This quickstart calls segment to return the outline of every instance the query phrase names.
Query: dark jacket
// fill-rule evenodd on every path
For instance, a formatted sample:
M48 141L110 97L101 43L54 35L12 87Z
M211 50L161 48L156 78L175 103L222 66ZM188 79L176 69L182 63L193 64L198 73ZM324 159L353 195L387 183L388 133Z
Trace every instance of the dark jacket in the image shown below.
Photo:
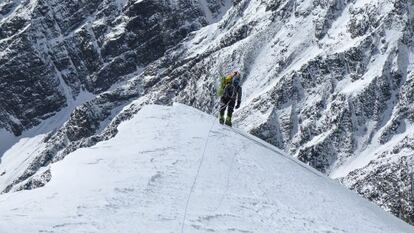
M224 92L222 97L223 99L232 100L236 102L236 106L241 104L242 91L242 87L239 85L231 84L229 84L225 87Z

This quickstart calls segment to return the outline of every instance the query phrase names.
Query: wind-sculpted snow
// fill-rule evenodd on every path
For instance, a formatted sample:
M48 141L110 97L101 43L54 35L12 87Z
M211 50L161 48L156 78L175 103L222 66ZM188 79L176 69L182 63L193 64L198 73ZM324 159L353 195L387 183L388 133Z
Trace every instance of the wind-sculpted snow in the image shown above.
M129 18L132 11L139 15L140 9L155 9L153 1L136 1L146 6L136 8L128 1L125 7L101 12L112 20L107 20L101 34L95 32L101 54L88 60L75 52L81 61L72 80L66 83L75 92L83 87L97 94L96 98L76 108L65 125L49 134L41 144L43 148L30 156L25 165L17 174L0 176L0 190L6 192L43 186L49 177L49 166L79 148L91 146L115 136L120 123L134 116L144 104L151 103L167 105L175 101L187 104L207 112L216 112L218 102L214 90L218 77L233 70L241 70L244 93L242 106L235 114L235 125L273 144L335 179L408 222L413 223L414 196L413 161L414 128L413 65L413 3L405 0L357 0L353 1L283 0L242 0L232 1L234 5L220 21L193 32L189 30L175 41L174 33L166 33L164 52L147 50L151 47L127 47L141 43L130 39L129 34L151 36L154 30L141 31L137 25L128 28L123 24L146 22ZM89 23L78 25L67 35L78 44L93 48L94 44L88 44L88 36L78 37L78 33L90 35L88 27L93 27L101 18L97 16ZM0 119L14 120L7 111L0 111ZM100 63L101 58L108 62L94 70L94 62ZM199 20L194 30L208 23ZM77 80L82 72L88 73L87 78ZM181 23L170 26L180 32ZM6 124L21 130L21 124ZM3 162L0 166L0 174L7 165ZM58 92L51 99L61 99ZM69 17L62 25L71 24ZM211 24L213 15L207 14ZM82 51L83 46L74 46ZM47 70L40 66L39 70Z
M186 106L176 104L172 106L145 106L129 120L123 122L118 126L119 133L112 139L101 142L89 148L80 149L50 167L51 181L42 188L0 195L0 232L25 232L165 232L254 232L258 233L279 232L287 233L298 232L407 233L413 231L413 227L394 217L311 168L257 138L218 124L214 117Z

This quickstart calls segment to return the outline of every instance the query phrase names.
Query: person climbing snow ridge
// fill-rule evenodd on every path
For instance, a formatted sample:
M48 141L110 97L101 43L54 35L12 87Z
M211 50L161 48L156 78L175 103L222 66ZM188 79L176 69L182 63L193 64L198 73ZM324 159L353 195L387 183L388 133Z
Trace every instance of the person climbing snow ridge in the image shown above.
M221 96L220 103L220 113L219 120L220 124L225 124L231 127L232 125L232 115L235 107L237 109L240 107L242 94L242 89L240 85L240 73L236 71L230 75L222 78L220 85L221 85L218 91L218 95ZM225 119L225 114L227 108L227 115Z

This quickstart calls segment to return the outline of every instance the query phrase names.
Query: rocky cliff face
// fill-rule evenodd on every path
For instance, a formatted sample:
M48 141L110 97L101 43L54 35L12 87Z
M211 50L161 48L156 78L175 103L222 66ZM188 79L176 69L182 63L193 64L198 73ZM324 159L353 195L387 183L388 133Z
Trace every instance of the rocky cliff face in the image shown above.
M0 126L19 136L24 129L32 127L66 105L67 99L74 98L83 90L97 94L107 90L116 83L122 80L126 80L142 71L142 68L163 55L165 51L180 42L188 33L208 24L210 21L217 20L230 4L220 1L210 1L203 4L193 1L170 1L157 0L145 1L121 0L117 1L103 0L81 1L35 0L7 0L0 3L0 72L0 85L2 89L1 97Z
M8 40L19 46L30 46L24 50L19 47L12 51L36 65L38 71L32 66L23 66L13 71L11 62L26 64L17 59L9 59L7 51L0 56L9 65L2 65L0 74L9 76L1 77L1 85L15 87L14 79L6 77L18 77L23 84L39 80L37 85L43 88L39 100L47 99L57 105L49 110L32 103L32 115L24 115L27 106L6 102L6 96L0 97L6 104L0 112L2 127L18 132L63 106L67 95L58 88L66 84L73 94L85 89L96 94L96 98L76 108L65 125L44 139L44 149L36 152L30 164L2 188L5 192L36 187L48 181L47 164L62 158L69 152L111 137L116 134L117 125L134 114L146 103L170 104L175 101L188 104L208 112L216 112L217 103L214 90L217 77L236 69L242 72L244 93L242 108L236 112L236 125L268 141L323 172L410 223L414 223L413 164L414 122L413 107L413 33L414 5L409 1L401 0L379 1L374 0L336 1L301 0L242 0L233 2L233 6L221 20L206 27L201 27L212 22L229 3L201 1L199 5L176 5L176 11L162 8L171 5L158 1L136 1L109 3L89 3L94 11L82 20L84 14L68 13L62 22L54 20L42 26L41 35L51 35L54 28L67 28L56 32L55 41L46 36L38 40L39 32L27 32L36 22L20 33L11 29L2 34L18 35ZM68 12L56 10L62 5L48 1L46 5L54 12ZM20 102L26 104L24 92L10 91L20 98ZM35 74L25 77L17 74L25 69ZM79 17L83 23L72 24L71 17ZM38 58L30 57L31 47ZM19 35L28 37L25 44ZM108 10L96 12L101 6ZM2 24L9 22L3 15ZM54 43L64 45L52 47Z

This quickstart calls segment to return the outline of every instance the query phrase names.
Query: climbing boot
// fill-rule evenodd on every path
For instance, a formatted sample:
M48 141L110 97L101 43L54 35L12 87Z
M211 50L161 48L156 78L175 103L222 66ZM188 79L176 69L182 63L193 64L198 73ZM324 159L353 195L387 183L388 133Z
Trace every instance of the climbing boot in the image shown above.
M225 123L226 125L232 127L231 117L227 117Z
M224 117L225 116L220 116L219 118L219 122L220 124L224 124L224 120L225 122Z

